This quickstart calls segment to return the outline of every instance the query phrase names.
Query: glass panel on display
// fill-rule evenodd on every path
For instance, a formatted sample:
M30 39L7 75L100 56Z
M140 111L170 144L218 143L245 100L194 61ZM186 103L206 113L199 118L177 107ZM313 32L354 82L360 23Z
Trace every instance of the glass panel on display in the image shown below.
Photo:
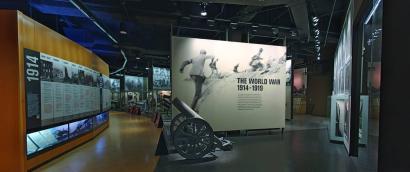
M170 89L171 87L170 73L170 69L169 68L165 68L153 67L153 88L156 89Z
M365 104L363 108L363 113L368 114L368 119L366 118L362 119L360 125L360 134L364 137L370 136L379 137L378 126L380 114L380 92L381 70L381 63L382 55L381 51L382 47L382 34L383 12L383 0L373 0L364 19L364 22L362 26L362 47L361 56L363 64L362 65L362 71L361 94L367 98L369 104ZM368 123L369 128L366 127Z
M35 51L28 49L24 49L25 58L25 72L27 121L27 131L44 128L50 125L62 122L96 114L101 111L100 90L97 79L101 74L98 72L83 66L40 52Z
M343 142L350 155L351 117L351 87L352 65L352 23L353 3L350 3L345 20L337 49L336 50L334 64L334 86L332 95L331 100L330 140L340 141L340 137L343 137Z
M108 122L108 112L105 112L96 116L95 117L95 127L97 127L106 122L107 120Z
M85 119L78 121L74 121L76 122L69 123L69 137L72 138L76 137L77 136L85 133L91 130L93 126L92 119L93 118L87 118L89 119Z
M26 138L27 142L27 155L30 155L39 151L44 150L44 149L52 146L67 140L68 138L69 131L68 130L68 124L67 124L47 129L28 134L27 134Z

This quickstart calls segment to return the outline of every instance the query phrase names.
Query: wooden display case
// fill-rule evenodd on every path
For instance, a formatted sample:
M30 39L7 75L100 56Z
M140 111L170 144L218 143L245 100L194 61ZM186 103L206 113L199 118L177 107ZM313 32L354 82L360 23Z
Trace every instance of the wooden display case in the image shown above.
M2 111L0 119L0 145L1 149L0 160L0 171L21 172L30 170L86 142L94 137L108 127L108 122L95 129L80 136L30 158L26 154L26 111L24 59L24 49L28 49L49 54L80 65L85 66L102 74L108 76L109 74L109 69L107 64L89 50L68 39L56 32L48 28L28 17L18 11L6 10L0 10L0 48L1 52L0 63L0 73L1 83L0 96L1 94L0 105Z

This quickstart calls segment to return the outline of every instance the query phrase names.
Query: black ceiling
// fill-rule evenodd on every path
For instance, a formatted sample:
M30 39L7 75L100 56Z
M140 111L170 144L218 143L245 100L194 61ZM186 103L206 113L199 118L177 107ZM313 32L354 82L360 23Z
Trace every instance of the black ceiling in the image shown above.
M335 44L339 36L343 23L348 1L344 0L332 0L261 0L257 1L245 0L223 0L203 1L208 2L206 9L208 14L205 18L199 15L202 9L198 0L75 0L82 3L98 20L107 31L119 41L117 45L89 19L84 15L68 0L29 0L13 2L0 2L1 8L20 8L25 5L23 10L28 15L93 51L109 63L112 71L120 67L124 63L119 49L123 49L129 61L126 68L128 74L146 74L145 66L170 66L170 45L171 27L175 36L195 37L213 39L226 39L226 30L230 33L241 33L245 35L250 34L249 42L254 43L283 45L284 36L293 58L314 58L314 46L310 21L311 17L316 16L320 17L319 26L321 42L325 43L324 38L328 32L328 43ZM330 17L332 13L333 5L335 5L329 31L327 32ZM126 35L120 34L120 25L127 31Z

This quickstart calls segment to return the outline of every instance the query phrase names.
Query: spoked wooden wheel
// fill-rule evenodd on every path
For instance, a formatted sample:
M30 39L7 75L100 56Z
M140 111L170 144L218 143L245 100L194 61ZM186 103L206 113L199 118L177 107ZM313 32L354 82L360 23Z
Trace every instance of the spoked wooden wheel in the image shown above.
M178 153L182 156L187 159L197 159L201 158L207 154L214 150L214 145L213 141L214 137L214 134L212 129L208 123L202 119L198 118L191 118L185 120L179 125L177 126L173 136L173 142L176 149Z

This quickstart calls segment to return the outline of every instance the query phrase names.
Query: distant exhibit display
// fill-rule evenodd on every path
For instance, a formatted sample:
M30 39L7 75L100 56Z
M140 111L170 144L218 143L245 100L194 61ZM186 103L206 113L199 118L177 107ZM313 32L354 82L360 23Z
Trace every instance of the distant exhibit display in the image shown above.
M212 127L216 131L240 130L249 129L284 128L285 124L286 84L286 47L243 43L178 37L172 37L172 73L173 97L177 97L190 105L190 107L199 113ZM172 115L175 116L179 113L174 107Z
M142 92L144 88L144 81L143 77L141 77L125 75L124 80L125 78L125 87L124 87L126 92Z
M153 88L156 89L167 90L171 89L171 88L170 69L168 68L153 67Z
M112 92L120 92L120 79L118 79L110 78L110 88Z
M111 100L112 105L112 109L118 110L120 109L121 93L121 80L119 79L114 78L110 78L110 87L112 95Z
M286 63L286 119L292 119L292 100L292 60L287 60Z
M40 52L28 49L24 49L26 93L26 115L27 121L26 125L27 133L27 154L33 153L71 138L75 137L92 129L95 116L109 110L111 105L111 99L110 82L109 78L101 73L80 65ZM67 123L62 125L53 127L62 123Z

